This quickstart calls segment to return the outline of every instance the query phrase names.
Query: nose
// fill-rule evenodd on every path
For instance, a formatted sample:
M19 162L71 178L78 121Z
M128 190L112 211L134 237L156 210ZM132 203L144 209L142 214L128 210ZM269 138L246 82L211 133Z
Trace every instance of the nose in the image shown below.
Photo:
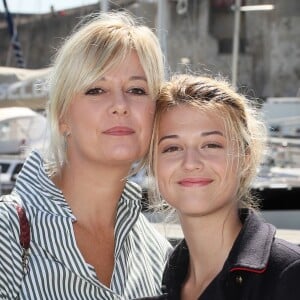
M203 160L201 156L201 153L196 149L186 149L186 151L184 153L183 162L183 166L185 170L192 170L199 169L203 168Z
M128 115L129 111L128 101L122 91L114 93L112 101L112 104L110 108L110 112L114 115L119 116L123 116Z

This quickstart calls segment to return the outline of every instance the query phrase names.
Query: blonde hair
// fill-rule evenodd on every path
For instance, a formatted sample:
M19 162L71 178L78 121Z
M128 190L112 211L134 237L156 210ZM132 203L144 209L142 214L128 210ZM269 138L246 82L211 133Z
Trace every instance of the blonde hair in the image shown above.
M48 111L50 130L50 142L48 160L53 162L58 173L66 159L66 155L64 139L59 130L59 122L68 109L69 105L76 93L87 88L107 72L124 61L131 50L135 50L138 56L146 76L151 96L155 100L159 90L161 82L164 80L164 68L163 57L159 43L157 38L151 29L138 23L138 21L125 12L109 12L88 16L76 27L74 33L69 36L58 51L54 61L51 75L49 81L49 100Z
M266 132L264 124L259 120L257 111L244 96L236 92L225 80L189 75L176 75L162 86L156 105L156 112L154 124L154 128L147 161L149 177L154 179L153 185L149 192L149 197L151 205L158 208L167 203L159 196L158 186L156 178L155 164L158 139L158 128L160 120L166 111L180 105L189 105L197 108L203 111L216 112L223 117L225 128L231 139L236 141L239 166L240 183L237 192L237 198L240 207L255 207L254 200L250 193L250 189L252 181L256 175L258 167L261 162L265 148Z

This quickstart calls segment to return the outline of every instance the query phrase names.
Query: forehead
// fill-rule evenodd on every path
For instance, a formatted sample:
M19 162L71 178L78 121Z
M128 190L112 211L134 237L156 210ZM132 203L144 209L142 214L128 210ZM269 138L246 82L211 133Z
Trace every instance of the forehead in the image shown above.
M145 76L145 72L136 51L131 51L124 60L120 61L118 64L113 66L104 73L104 78L106 75L110 75L114 77L118 77L120 74L125 75L131 76L133 75L137 76L141 75Z
M181 132L193 130L203 131L210 130L216 130L220 131L225 134L225 123L223 117L218 110L203 110L200 108L189 105L180 105L167 110L162 113L158 124L158 130L160 135L165 133L167 131L177 131Z

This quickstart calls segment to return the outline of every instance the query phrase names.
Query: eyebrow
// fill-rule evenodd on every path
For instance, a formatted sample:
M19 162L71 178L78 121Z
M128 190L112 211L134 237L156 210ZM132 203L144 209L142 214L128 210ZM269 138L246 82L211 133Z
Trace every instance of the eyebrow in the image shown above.
M136 76L133 76L129 77L129 81L133 81L140 80L147 82L147 78L144 76L134 75ZM106 81L106 80L105 76L104 76L100 78L100 81Z
M201 136L217 135L224 136L224 134L220 131L214 130L216 131L212 131L206 132L201 133Z
M201 135L202 136L207 137L205 136L213 135L217 135L224 136L224 134L220 131L215 130L215 131L202 132ZM169 135L163 136L163 137L159 139L158 144L160 144L163 140L168 139L178 138L180 136L173 134L175 135Z
M128 79L131 80L142 80L146 82L147 82L147 80L145 76L132 76Z

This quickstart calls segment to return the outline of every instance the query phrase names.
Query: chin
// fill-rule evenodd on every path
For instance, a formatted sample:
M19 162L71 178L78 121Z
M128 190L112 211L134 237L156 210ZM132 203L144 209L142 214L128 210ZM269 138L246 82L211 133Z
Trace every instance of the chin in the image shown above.
M118 153L114 155L111 155L111 160L115 160L117 162L127 162L132 163L140 159L141 157L141 155L138 155L134 153Z
M181 213L180 214L184 217L202 217L208 214L208 212L203 210L189 209L181 209Z
M206 205L204 204L206 203L199 203L199 201L195 201L192 203L191 204L192 200L190 203L184 203L184 205L172 205L171 203L171 206L175 207L175 208L182 216L195 217L200 217L208 215L214 212L216 210L215 209Z

